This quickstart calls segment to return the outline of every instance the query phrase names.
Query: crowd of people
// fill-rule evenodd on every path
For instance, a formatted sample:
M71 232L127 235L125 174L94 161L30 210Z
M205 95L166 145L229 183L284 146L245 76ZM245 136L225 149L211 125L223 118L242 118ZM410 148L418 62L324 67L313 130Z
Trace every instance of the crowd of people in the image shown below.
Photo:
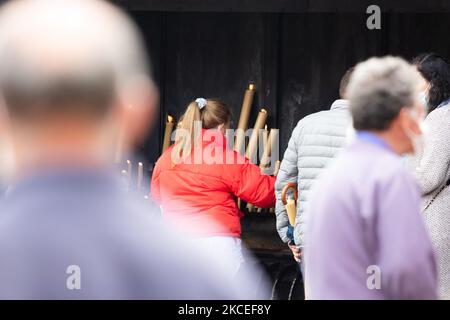
M0 201L0 299L255 299L264 297L268 283L262 270L247 261L252 258L242 245L239 200L263 208L276 207L276 226L281 239L290 249L301 270L307 299L450 299L450 151L446 139L450 134L450 65L445 58L433 53L420 55L409 61L393 56L370 58L349 69L340 82L339 98L328 110L309 115L299 121L293 132L276 177L268 175L244 156L229 147L225 134L231 123L231 112L225 103L217 99L197 98L189 104L177 128L174 144L162 154L154 168L151 184L151 197L157 205L153 209L123 189L111 161L118 135L125 128L126 147L131 151L157 116L158 95L139 32L128 16L110 3L98 0L24 0L7 2L0 11L0 175L8 178L8 187ZM282 190L290 182L298 187L297 214L293 231L281 195Z

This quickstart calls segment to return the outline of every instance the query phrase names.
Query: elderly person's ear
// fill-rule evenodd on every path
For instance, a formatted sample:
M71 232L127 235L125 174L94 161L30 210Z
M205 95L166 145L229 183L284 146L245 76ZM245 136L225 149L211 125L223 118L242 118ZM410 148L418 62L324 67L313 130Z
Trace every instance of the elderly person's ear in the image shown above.
M156 87L151 81L144 78L142 81L137 82L125 92L119 100L117 111L120 128L125 128L126 144L128 148L132 148L141 143L146 137L149 130L152 126L159 111L158 105L159 99L159 94Z

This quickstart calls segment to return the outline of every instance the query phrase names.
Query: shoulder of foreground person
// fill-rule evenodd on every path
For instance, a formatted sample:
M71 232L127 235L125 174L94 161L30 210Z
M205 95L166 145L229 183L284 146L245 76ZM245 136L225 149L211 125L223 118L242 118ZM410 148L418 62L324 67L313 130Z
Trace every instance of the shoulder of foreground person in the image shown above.
M236 278L232 271L226 269L228 256L222 254L218 260L217 255L212 256L191 243L190 237L177 229L169 228L159 216L160 212L157 208L150 209L146 206L141 205L140 201L128 201L127 205L129 209L126 218L129 222L122 222L121 228L132 230L133 234L129 234L123 249L127 252L133 252L133 246L136 250L134 255L128 258L136 260L135 265L140 274L132 277L141 277L141 282L145 285L142 293L143 299L155 299L228 300L253 299L261 297L259 293L255 290L255 286L258 282L256 269L242 272L240 277Z
M438 121L436 120L445 121L449 121L450 119L450 118L447 117L450 117L450 105L446 105L435 109L428 114L425 121Z

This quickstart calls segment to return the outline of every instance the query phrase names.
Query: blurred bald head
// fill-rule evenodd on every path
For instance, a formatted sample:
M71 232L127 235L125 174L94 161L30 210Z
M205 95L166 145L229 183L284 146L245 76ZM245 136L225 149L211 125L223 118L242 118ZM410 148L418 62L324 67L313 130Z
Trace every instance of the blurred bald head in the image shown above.
M10 117L34 121L44 117L62 114L102 117L117 103L133 104L133 99L139 98L140 91L152 84L141 40L135 26L125 14L108 2L97 0L19 0L6 3L0 10L0 89Z

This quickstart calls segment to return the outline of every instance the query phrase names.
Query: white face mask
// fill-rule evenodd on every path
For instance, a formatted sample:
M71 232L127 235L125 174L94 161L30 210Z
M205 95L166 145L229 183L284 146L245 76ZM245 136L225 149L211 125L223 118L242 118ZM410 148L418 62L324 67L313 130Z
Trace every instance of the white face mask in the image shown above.
M6 184L8 180L11 176L14 168L14 159L12 147L11 147L9 142L4 138L0 136L0 185L2 185Z

